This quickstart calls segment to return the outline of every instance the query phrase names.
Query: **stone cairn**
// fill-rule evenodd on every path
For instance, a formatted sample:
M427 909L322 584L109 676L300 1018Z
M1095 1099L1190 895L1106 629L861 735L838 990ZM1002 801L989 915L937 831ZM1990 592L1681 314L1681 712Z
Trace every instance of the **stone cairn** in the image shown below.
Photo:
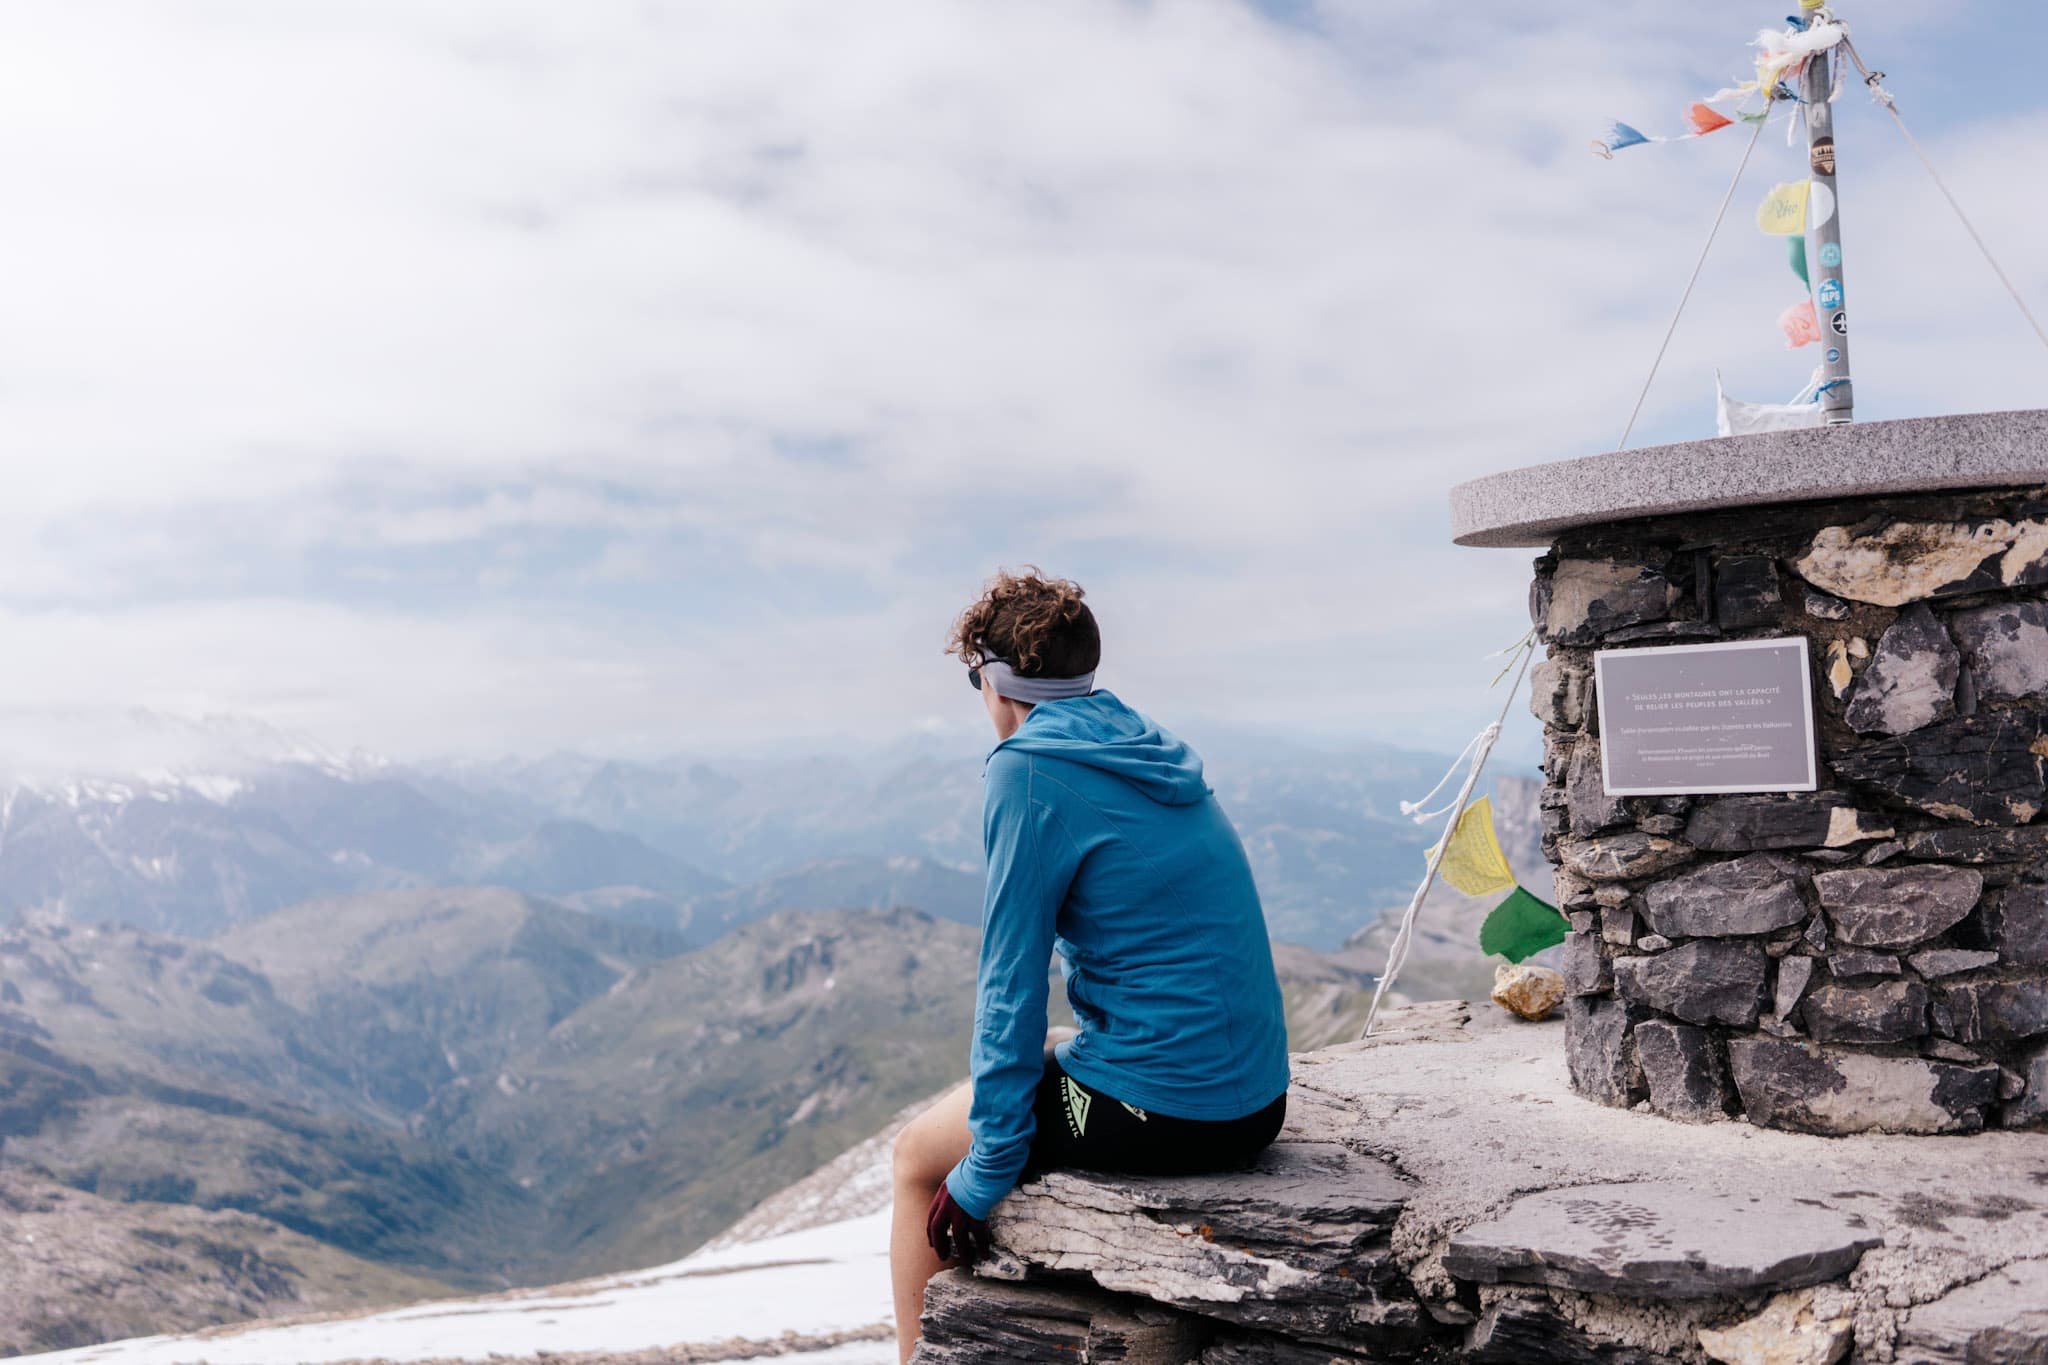
M2048 489L1770 506L1590 527L1568 533L1537 561L1530 608L1549 657L1533 670L1532 708L1545 727L1544 847L1573 930L1564 950L1569 1068L1574 1090L1605 1103L1698 1122L1741 1113L1753 1124L1829 1135L1870 1130L1954 1134L2048 1118L2048 653ZM1810 640L1821 789L1811 794L1615 798L1603 793L1593 659L1595 650L1797 635Z

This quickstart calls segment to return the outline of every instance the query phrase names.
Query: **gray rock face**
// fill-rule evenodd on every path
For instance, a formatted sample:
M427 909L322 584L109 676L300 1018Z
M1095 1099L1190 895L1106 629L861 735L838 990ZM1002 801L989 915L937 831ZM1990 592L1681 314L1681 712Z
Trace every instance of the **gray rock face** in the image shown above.
M1634 1297L1702 1298L1780 1290L1820 1283L1847 1273L1882 1237L1860 1216L1807 1202L1769 1203L1711 1192L1690 1184L1642 1182L1574 1187L1524 1196L1499 1217L1454 1235L1443 1262L1453 1277L1485 1283L1523 1283Z
M1859 948L1908 949L1942 932L1963 919L1977 903L1983 891L1984 877L1975 870L1943 867L1904 867L1900 868L1853 868L1819 874L1814 879L1815 889L1831 923L1835 938Z
M2048 603L2015 602L1958 612L1951 619L1950 626L1969 667L1980 700L1989 701L2023 698L2048 692Z
M1940 1298L1910 1309L1900 1321L1895 1359L1921 1365L2035 1365L2048 1359L2048 1260L2019 1260L1949 1292Z
M1591 682L1590 671L1561 660L1547 659L1532 666L1530 674L1531 695L1530 708L1538 721L1551 729L1576 730L1583 726L1589 713Z
M1999 959L1998 953L1988 950L1950 949L1928 949L1911 955L1909 961L1914 969L1924 978L1933 979L1975 970L1995 964Z
M1938 1031L1961 1042L2006 1042L2048 1033L2048 978L2032 977L2011 980L1980 980L1941 982L1935 987L1934 1018Z
M1676 1119L1694 1122L1716 1120L1725 1116L1728 1093L1725 1071L1713 1038L1707 1030L1663 1020L1647 1020L1634 1029L1635 1046L1648 1084L1651 1110Z
M2029 882L2008 886L2000 896L1986 905L1982 917L1987 940L2005 962L2025 966L2048 966L2048 884Z
M1953 827L1914 831L1905 836L1905 849L1910 857L1920 860L1977 864L2030 861L2048 857L2048 827L1988 828Z
M1627 1108L1646 1095L1647 1085L1633 1045L1630 1026L1645 1017L1622 1002L1606 997L1571 997L1565 1003L1567 1063L1573 1090L1610 1107Z
M1649 957L1622 958L1614 964L1616 993L1625 1000L1697 1024L1721 1023L1743 1028L1753 1027L1762 1011L1768 958L1762 945L1752 940L1700 939Z
M1803 609L1807 615L1821 620L1839 621L1848 619L1853 609L1849 603L1807 586L1803 591Z
M1868 839L1885 838L1893 832L1888 820L1857 808L1840 793L1824 792L1784 796L1736 796L1713 799L1694 810L1685 829L1685 840L1701 850L1723 852L1840 847Z
M2008 1127L2038 1123L2048 1118L2048 1042L2035 1047L2018 1059L2024 1088L2021 1095L2006 1107L2005 1118Z
M1715 621L1726 629L1743 629L1770 624L1776 620L1783 607L1777 566L1771 559L1761 556L1730 556L1721 559L1714 576Z
M1748 1117L1755 1124L1828 1135L1878 1131L1897 1133L1977 1132L1984 1126L1984 1110L1998 1099L1998 1068L1988 1065L1963 1065L1916 1057L1884 1056L1793 1039L1756 1036L1728 1040L1730 1071Z
M1636 915L1624 906L1603 906L1599 913L1599 931L1602 942L1612 946L1627 947L1633 943L1638 935Z
M1789 956L1780 960L1777 970L1773 1002L1773 1013L1782 1019L1788 1019L1799 1004L1812 979L1815 967L1814 958L1801 956Z
M1382 1291L1394 1275L1384 1238L1414 1187L1388 1165L1334 1142L1287 1140L1268 1148L1251 1171L1187 1177L1143 1177L1055 1171L1026 1182L998 1206L990 1222L996 1249L1032 1270L1085 1275L1101 1288L1250 1327L1318 1337L1343 1334L1368 1349L1407 1340L1417 1329L1419 1310L1412 1300L1389 1300Z
M1833 981L1814 988L1806 995L1802 1014L1809 1035L1823 1042L1875 1043L1901 1041L1926 1034L1929 997L1927 987L1916 981L1899 980L1853 985Z
M1181 1362L1194 1360L1202 1345L1200 1322L1146 1301L1067 1285L1012 1283L975 1277L966 1270L941 1271L927 1286L920 1343L911 1359L917 1365L1034 1365L1058 1359Z
M1602 775L1600 741L1592 736L1583 736L1575 745L1566 780L1570 832L1581 838L1628 822L1629 814L1624 799L1605 794Z
M1644 565L1600 560L1570 559L1560 561L1549 578L1539 580L1533 604L1541 638L1553 644L1590 645L1612 632L1625 627L1665 620L1680 597L1677 589L1660 570Z
M1982 710L1975 715L1932 724L1905 736L1868 744L1835 756L1831 762L1838 778L1942 818L2001 825L2027 825L2041 812L2048 790L2044 785L2041 746L2045 727L2043 714Z
M1655 875L1686 863L1694 856L1690 845L1672 839L1632 831L1562 843L1559 851L1567 870L1591 882L1611 882Z
M1902 970L1898 956L1866 950L1846 949L1830 954L1827 960L1831 975L1837 979L1876 976L1899 976Z
M1962 658L1943 625L1924 604L1908 608L1881 637L1874 658L1857 681L1844 714L1847 723L1860 733L1904 735L1955 713L1955 694Z
M1649 887L1642 897L1644 919L1656 933L1672 937L1727 936L1761 934L1802 922L1809 912L1798 888L1803 876L1797 861L1778 855L1757 853L1731 861L1710 865Z
M1598 935L1594 933L1572 933L1566 940L1561 960L1565 991L1570 995L1581 996L1603 993L1611 988L1613 981L1612 971L1607 960L1602 954Z

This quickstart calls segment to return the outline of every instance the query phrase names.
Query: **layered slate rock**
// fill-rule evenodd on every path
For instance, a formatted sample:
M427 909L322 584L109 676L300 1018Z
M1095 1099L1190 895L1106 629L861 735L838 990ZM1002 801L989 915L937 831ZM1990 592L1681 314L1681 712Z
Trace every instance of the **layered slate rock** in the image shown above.
M1062 1285L1011 1283L976 1278L965 1270L949 1270L938 1274L927 1287L920 1342L911 1360L918 1365L1039 1365L1047 1360L1184 1362L1193 1360L1202 1345L1200 1325L1185 1316L1145 1300Z
M1771 624L1779 617L1783 606L1778 570L1774 561L1766 556L1746 555L1723 558L1714 575L1714 615L1716 623L1727 629L1743 629Z
M1835 934L1842 942L1864 948L1907 949L1925 942L1959 922L1976 906L1984 887L1984 876L1973 869L1939 867L1855 868L1818 874L1812 881Z
M1454 1235L1443 1262L1451 1275L1482 1283L1519 1283L1636 1297L1701 1298L1787 1289L1824 1282L1846 1273L1883 1238L1858 1214L1840 1212L1817 1201L1782 1202L1713 1192L1690 1183L1634 1182L1552 1190L1518 1199L1504 1214Z
M1619 881L1652 876L1689 863L1695 855L1691 846L1677 840L1637 831L1568 842L1560 846L1562 865L1576 875L1594 883Z
M2023 966L2048 966L2048 884L2022 883L2008 887L1985 907L1982 919L1987 940L2003 961Z
M1625 823L1631 818L1625 800L1605 794L1599 739L1587 735L1574 746L1566 782L1567 808L1571 833L1582 838Z
M1861 733L1903 735L1954 714L1956 689L1961 667L1961 656L1943 625L1924 604L1905 610L1881 638L1872 661L1858 678L1844 715L1849 726Z
M1761 944L1751 941L1700 939L1651 956L1622 958L1614 964L1616 992L1622 999L1694 1024L1720 1023L1745 1028L1755 1025L1764 1005L1767 956Z
M1894 832L1890 822L1873 813L1860 810L1842 793L1824 792L1786 796L1731 796L1705 803L1694 809L1684 831L1684 840L1701 850L1719 852L1842 847L1866 840L1889 838Z
M1588 714L1591 689L1590 670L1547 659L1530 670L1530 709L1538 721L1553 729L1577 729L1583 725Z
M1626 1108L1643 1098L1648 1090L1632 1037L1633 1026L1650 1016L1645 1012L1611 998L1575 997L1564 1002L1568 1069L1573 1089L1608 1106Z
M1561 961L1564 991L1568 994L1579 996L1599 994L1613 987L1613 975L1610 962L1601 951L1597 933L1574 933L1568 936L1565 942Z
M2048 693L2048 603L2020 600L1956 613L1949 623L1969 670L1978 698L1983 701L2011 700Z
M1909 735L1848 750L1832 758L1837 777L1877 793L1894 802L1938 816L1986 824L2025 825L2041 812L2048 789L2044 786L2043 763L2044 715L2034 712L1984 711L1925 727Z
M1932 1134L1978 1131L1985 1126L1985 1110L1998 1098L1999 1068L1872 1052L1787 1038L1752 1036L1728 1040L1730 1072L1748 1117L1755 1123L1830 1136L1873 1131Z
M1917 981L1898 980L1867 984L1846 984L1834 980L1809 991L1801 1008L1808 1035L1824 1042L1894 1042L1917 1038L1927 1033L1929 997L1927 988Z
M1900 1321L1895 1359L1927 1365L2029 1365L2048 1360L2048 1261L2032 1259L2012 1263L1906 1312Z
M1648 1020L1635 1029L1635 1042L1648 1086L1651 1110L1684 1121L1701 1122L1725 1117L1728 1094L1725 1071L1713 1036L1708 1030L1662 1020Z
M2037 975L2015 979L1978 979L1937 983L1933 1005L1937 1022L1943 1034L1964 1043L2017 1041L2048 1033L2048 978Z
M1656 933L1669 937L1724 937L1763 934L1805 921L1808 911L1799 889L1803 871L1796 860L1773 854L1754 854L1731 861L1710 865L1653 885L1642 895L1643 917Z
M1413 1187L1388 1165L1333 1142L1283 1141L1268 1149L1251 1171L1182 1177L1135 1177L1055 1171L1026 1183L998 1206L990 1225L999 1251L1035 1271L1084 1275L1105 1290L1141 1296L1198 1315L1297 1337L1330 1338L1383 1347L1407 1342L1419 1328L1419 1309L1412 1299L1387 1296L1386 1287L1394 1272L1387 1248L1387 1234Z
M1606 560L1569 559L1559 562L1552 573L1540 579L1532 595L1532 612L1543 639L1564 644L1590 644L1621 628L1665 620L1680 597L1679 591L1662 572L1647 565Z

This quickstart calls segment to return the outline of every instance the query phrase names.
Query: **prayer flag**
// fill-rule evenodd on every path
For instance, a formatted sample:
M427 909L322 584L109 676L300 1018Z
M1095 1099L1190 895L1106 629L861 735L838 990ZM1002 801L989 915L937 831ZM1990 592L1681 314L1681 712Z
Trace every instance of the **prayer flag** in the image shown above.
M1785 335L1787 348L1794 349L1819 341L1821 337L1821 328L1812 299L1808 297L1786 309L1778 318L1778 326Z
M1610 159L1614 152L1628 147L1647 143L1650 139L1636 129L1623 123L1615 122L1605 136L1594 143L1594 150L1601 155Z
M1688 111L1688 118L1695 136L1704 135L1730 125L1732 120L1716 111L1703 102L1694 102Z
M1557 909L1516 884L1512 893L1498 904L1483 923L1479 942L1483 953L1501 955L1510 963L1518 963L1538 952L1564 942L1568 932L1568 922Z
M1439 873L1447 883L1468 896L1480 896L1515 886L1516 880L1496 837L1491 818L1490 797L1481 797L1467 808L1449 836ZM1433 846L1428 856L1434 856L1436 850Z
M1774 235L1791 235L1805 232L1810 180L1778 184L1760 204L1757 215L1758 226L1764 233Z

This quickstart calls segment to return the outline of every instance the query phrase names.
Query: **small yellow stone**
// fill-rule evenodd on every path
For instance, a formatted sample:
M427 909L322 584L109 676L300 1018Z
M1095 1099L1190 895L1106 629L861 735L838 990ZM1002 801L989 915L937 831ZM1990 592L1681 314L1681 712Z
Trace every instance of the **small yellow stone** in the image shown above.
M1550 968L1532 964L1503 964L1496 968L1496 978L1491 998L1495 1003L1526 1020L1540 1020L1548 1016L1564 998L1565 984L1561 973Z

